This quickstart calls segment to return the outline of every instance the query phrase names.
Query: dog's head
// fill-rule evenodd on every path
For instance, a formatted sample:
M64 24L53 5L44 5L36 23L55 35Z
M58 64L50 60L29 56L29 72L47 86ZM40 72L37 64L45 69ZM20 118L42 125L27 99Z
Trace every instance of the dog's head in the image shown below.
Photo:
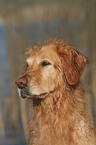
M79 78L84 68L87 61L86 57L84 56L80 53L75 50L70 46L63 42L57 40L53 40L53 41L48 42L41 46L34 46L34 47L33 51L31 48L27 53L26 67L27 67L25 72L16 82L16 83L18 87L19 95L23 97L23 98L27 97L30 98L34 97L39 98L44 98L49 94L59 89L60 89L61 86L66 87L64 86L69 85L74 86L79 80Z

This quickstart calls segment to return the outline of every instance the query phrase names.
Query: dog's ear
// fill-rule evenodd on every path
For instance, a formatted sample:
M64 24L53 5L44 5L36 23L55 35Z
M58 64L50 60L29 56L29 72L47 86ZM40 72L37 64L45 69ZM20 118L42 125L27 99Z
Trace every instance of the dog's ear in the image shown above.
M62 52L62 49L60 54L62 59L64 69L64 73L67 81L69 85L74 85L78 82L79 78L82 73L85 66L88 60L87 59L84 55L73 49L71 46L67 45L66 47L65 45L65 49L64 47Z

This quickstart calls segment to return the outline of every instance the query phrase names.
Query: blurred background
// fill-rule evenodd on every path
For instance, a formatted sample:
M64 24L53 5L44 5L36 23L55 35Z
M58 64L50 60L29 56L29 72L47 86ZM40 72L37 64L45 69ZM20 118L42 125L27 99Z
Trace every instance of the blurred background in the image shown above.
M76 49L83 53L84 55L88 57L90 63L87 66L81 78L82 83L85 91L85 97L87 104L87 108L93 119L96 128L96 0L53 0L0 0L0 145L26 145L26 139L28 135L27 132L27 124L30 117L31 107L31 103L29 103L27 99L22 99L18 97L17 90L15 83L16 79L21 75L24 70L25 60L24 51L25 53L26 48L32 47L33 43L41 44L50 39L55 38L62 39L66 41Z

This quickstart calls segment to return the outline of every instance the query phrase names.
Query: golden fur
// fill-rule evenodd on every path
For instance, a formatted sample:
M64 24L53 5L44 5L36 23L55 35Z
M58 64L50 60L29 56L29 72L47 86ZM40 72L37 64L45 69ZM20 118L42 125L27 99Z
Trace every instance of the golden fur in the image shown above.
M27 68L26 72L22 75L23 77L27 76L28 82L27 86L30 93L27 97L33 101L33 116L29 124L30 135L29 140L30 145L96 145L95 132L93 125L93 123L87 113L85 106L83 91L79 81L80 76L82 73L87 61L86 57L79 53L66 43L58 40L52 40L40 46L35 45L33 49L31 49L26 53L27 57Z

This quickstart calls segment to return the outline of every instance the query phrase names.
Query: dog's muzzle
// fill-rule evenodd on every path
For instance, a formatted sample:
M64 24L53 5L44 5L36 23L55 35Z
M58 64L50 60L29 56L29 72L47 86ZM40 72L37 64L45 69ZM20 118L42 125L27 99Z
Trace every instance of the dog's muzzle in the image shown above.
M25 98L32 99L33 98L37 98L42 99L46 97L49 93L47 93L47 92L36 95L37 94L30 94L29 90L27 84L28 86L28 81L26 77L24 76L22 77L20 77L16 82L16 84L18 88L18 93L20 97Z

